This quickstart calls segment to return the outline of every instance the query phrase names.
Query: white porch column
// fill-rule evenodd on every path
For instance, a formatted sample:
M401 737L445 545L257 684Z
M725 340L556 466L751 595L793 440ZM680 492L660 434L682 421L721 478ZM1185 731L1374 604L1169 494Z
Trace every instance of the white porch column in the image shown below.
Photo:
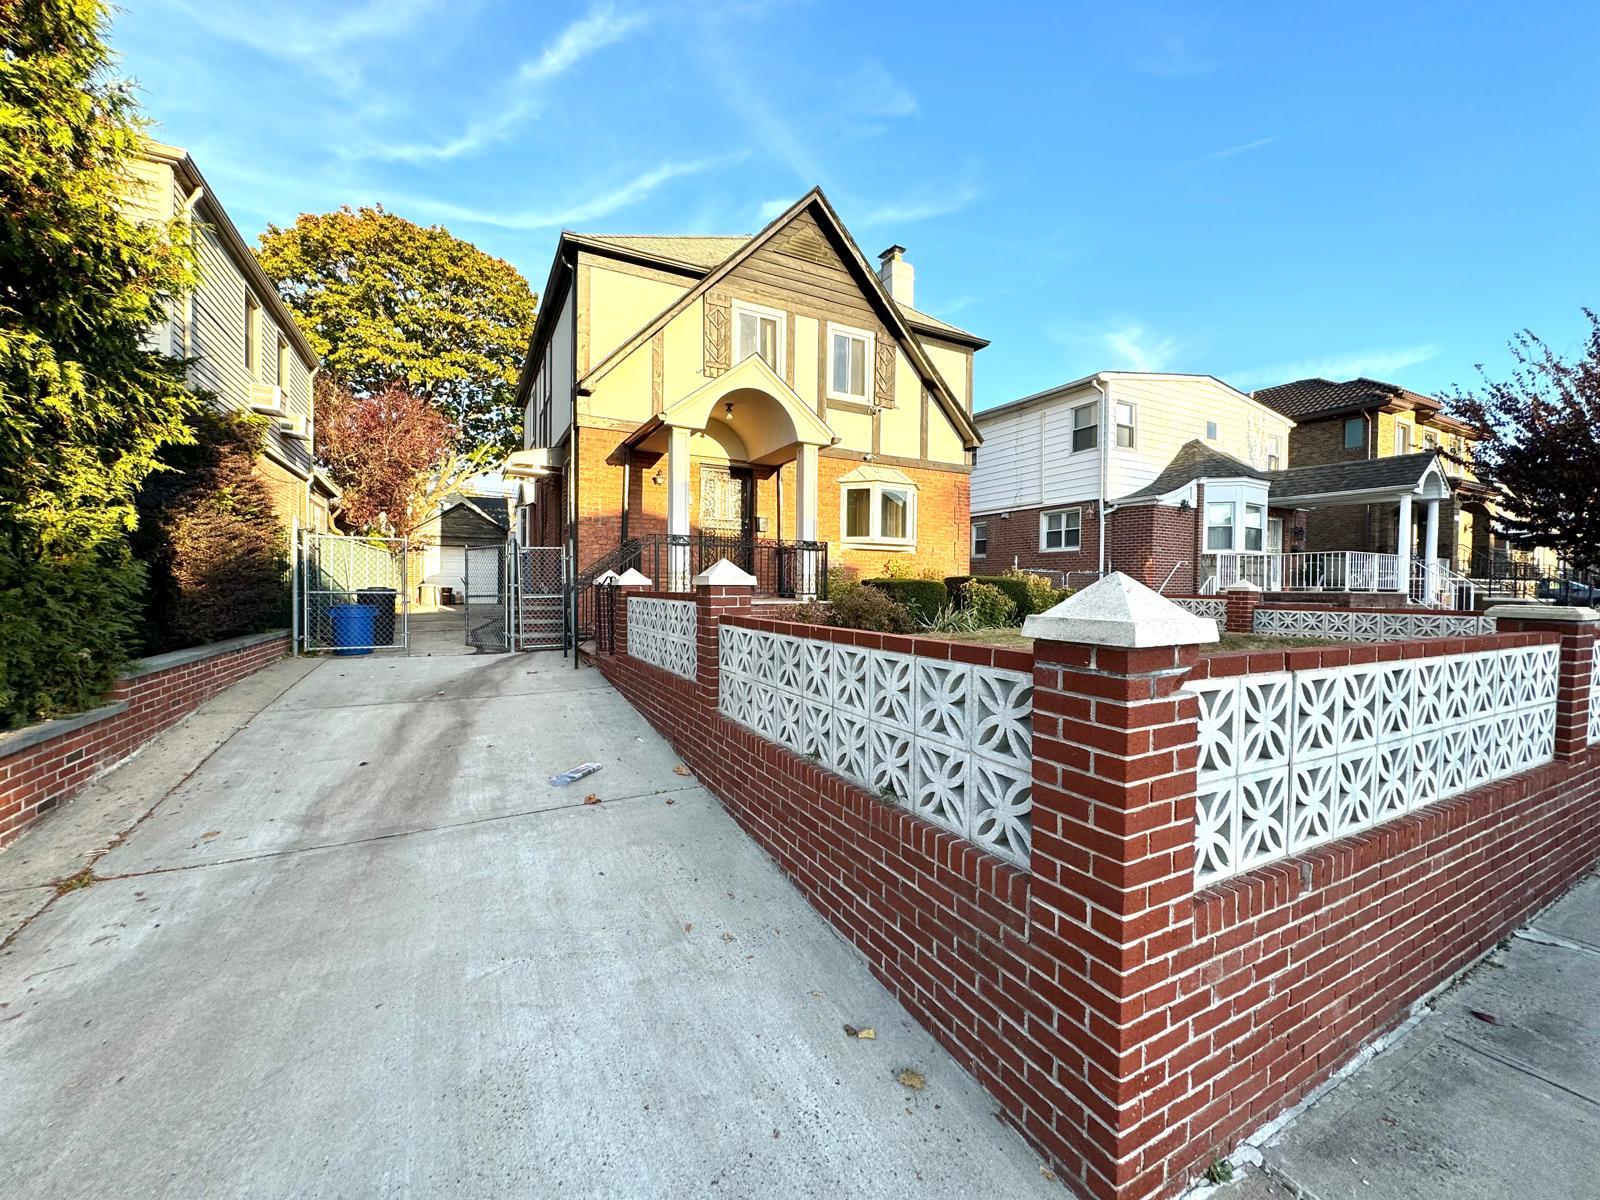
M1430 604L1437 602L1440 582L1438 576L1440 501L1437 497L1426 500L1425 553L1425 570L1429 593L1428 600Z
M690 530L690 429L672 425L669 434L668 457L668 578L663 583L667 591L688 591L690 572L688 537Z
M803 443L799 445L796 461L795 510L795 537L797 542L813 542L817 540L818 520L818 446ZM795 589L801 599L811 599L817 594L818 552L802 547L796 550L797 574Z
M1412 548L1414 541L1412 518L1412 496L1407 492L1399 497L1399 510L1397 534L1397 571L1399 591L1404 595L1409 595L1411 574Z

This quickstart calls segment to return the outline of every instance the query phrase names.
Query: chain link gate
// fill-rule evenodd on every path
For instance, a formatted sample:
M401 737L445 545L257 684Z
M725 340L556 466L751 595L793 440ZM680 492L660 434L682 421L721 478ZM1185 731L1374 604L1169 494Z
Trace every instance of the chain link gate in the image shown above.
M292 578L295 644L299 652L344 651L361 652L408 647L409 624L408 547L406 539L347 536L296 530Z
M465 547L464 581L465 587L464 608L465 642L479 652L504 652L510 648L507 614L507 561L513 549L512 543L488 545L469 545Z
M571 575L567 548L558 546L522 546L512 542L510 546L510 567L507 592L507 629L511 648L517 650L565 649L567 637L567 590Z

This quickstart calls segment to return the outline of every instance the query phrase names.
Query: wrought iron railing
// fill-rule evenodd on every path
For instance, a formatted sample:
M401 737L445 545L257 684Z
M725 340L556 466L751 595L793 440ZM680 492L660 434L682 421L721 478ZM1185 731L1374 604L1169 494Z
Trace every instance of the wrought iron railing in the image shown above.
M1213 593L1225 591L1239 582L1248 582L1268 592L1306 592L1405 593L1415 602L1433 607L1470 606L1470 585L1461 587L1468 582L1455 574L1443 559L1431 564L1413 558L1403 586L1400 555L1350 551L1285 553L1210 553L1201 557L1202 592Z

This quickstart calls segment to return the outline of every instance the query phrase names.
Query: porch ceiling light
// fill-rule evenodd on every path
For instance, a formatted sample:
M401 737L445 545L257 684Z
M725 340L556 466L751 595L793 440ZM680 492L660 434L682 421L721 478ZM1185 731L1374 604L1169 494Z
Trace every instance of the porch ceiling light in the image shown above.
M726 420L731 421L734 414L734 403L729 399L724 406L724 415Z

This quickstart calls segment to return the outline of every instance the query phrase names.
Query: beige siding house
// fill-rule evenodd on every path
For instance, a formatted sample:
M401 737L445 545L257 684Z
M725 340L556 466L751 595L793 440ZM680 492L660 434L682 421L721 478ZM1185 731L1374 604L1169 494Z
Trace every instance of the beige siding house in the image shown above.
M284 527L296 521L303 527L324 531L330 527L330 505L338 489L315 468L311 446L314 417L313 383L320 366L316 355L190 156L178 148L148 141L135 171L136 183L129 201L132 210L156 220L185 219L193 225L201 281L172 307L168 319L149 333L152 346L166 353L195 360L189 374L192 384L211 393L223 408L259 413L272 420L258 469L271 490Z

